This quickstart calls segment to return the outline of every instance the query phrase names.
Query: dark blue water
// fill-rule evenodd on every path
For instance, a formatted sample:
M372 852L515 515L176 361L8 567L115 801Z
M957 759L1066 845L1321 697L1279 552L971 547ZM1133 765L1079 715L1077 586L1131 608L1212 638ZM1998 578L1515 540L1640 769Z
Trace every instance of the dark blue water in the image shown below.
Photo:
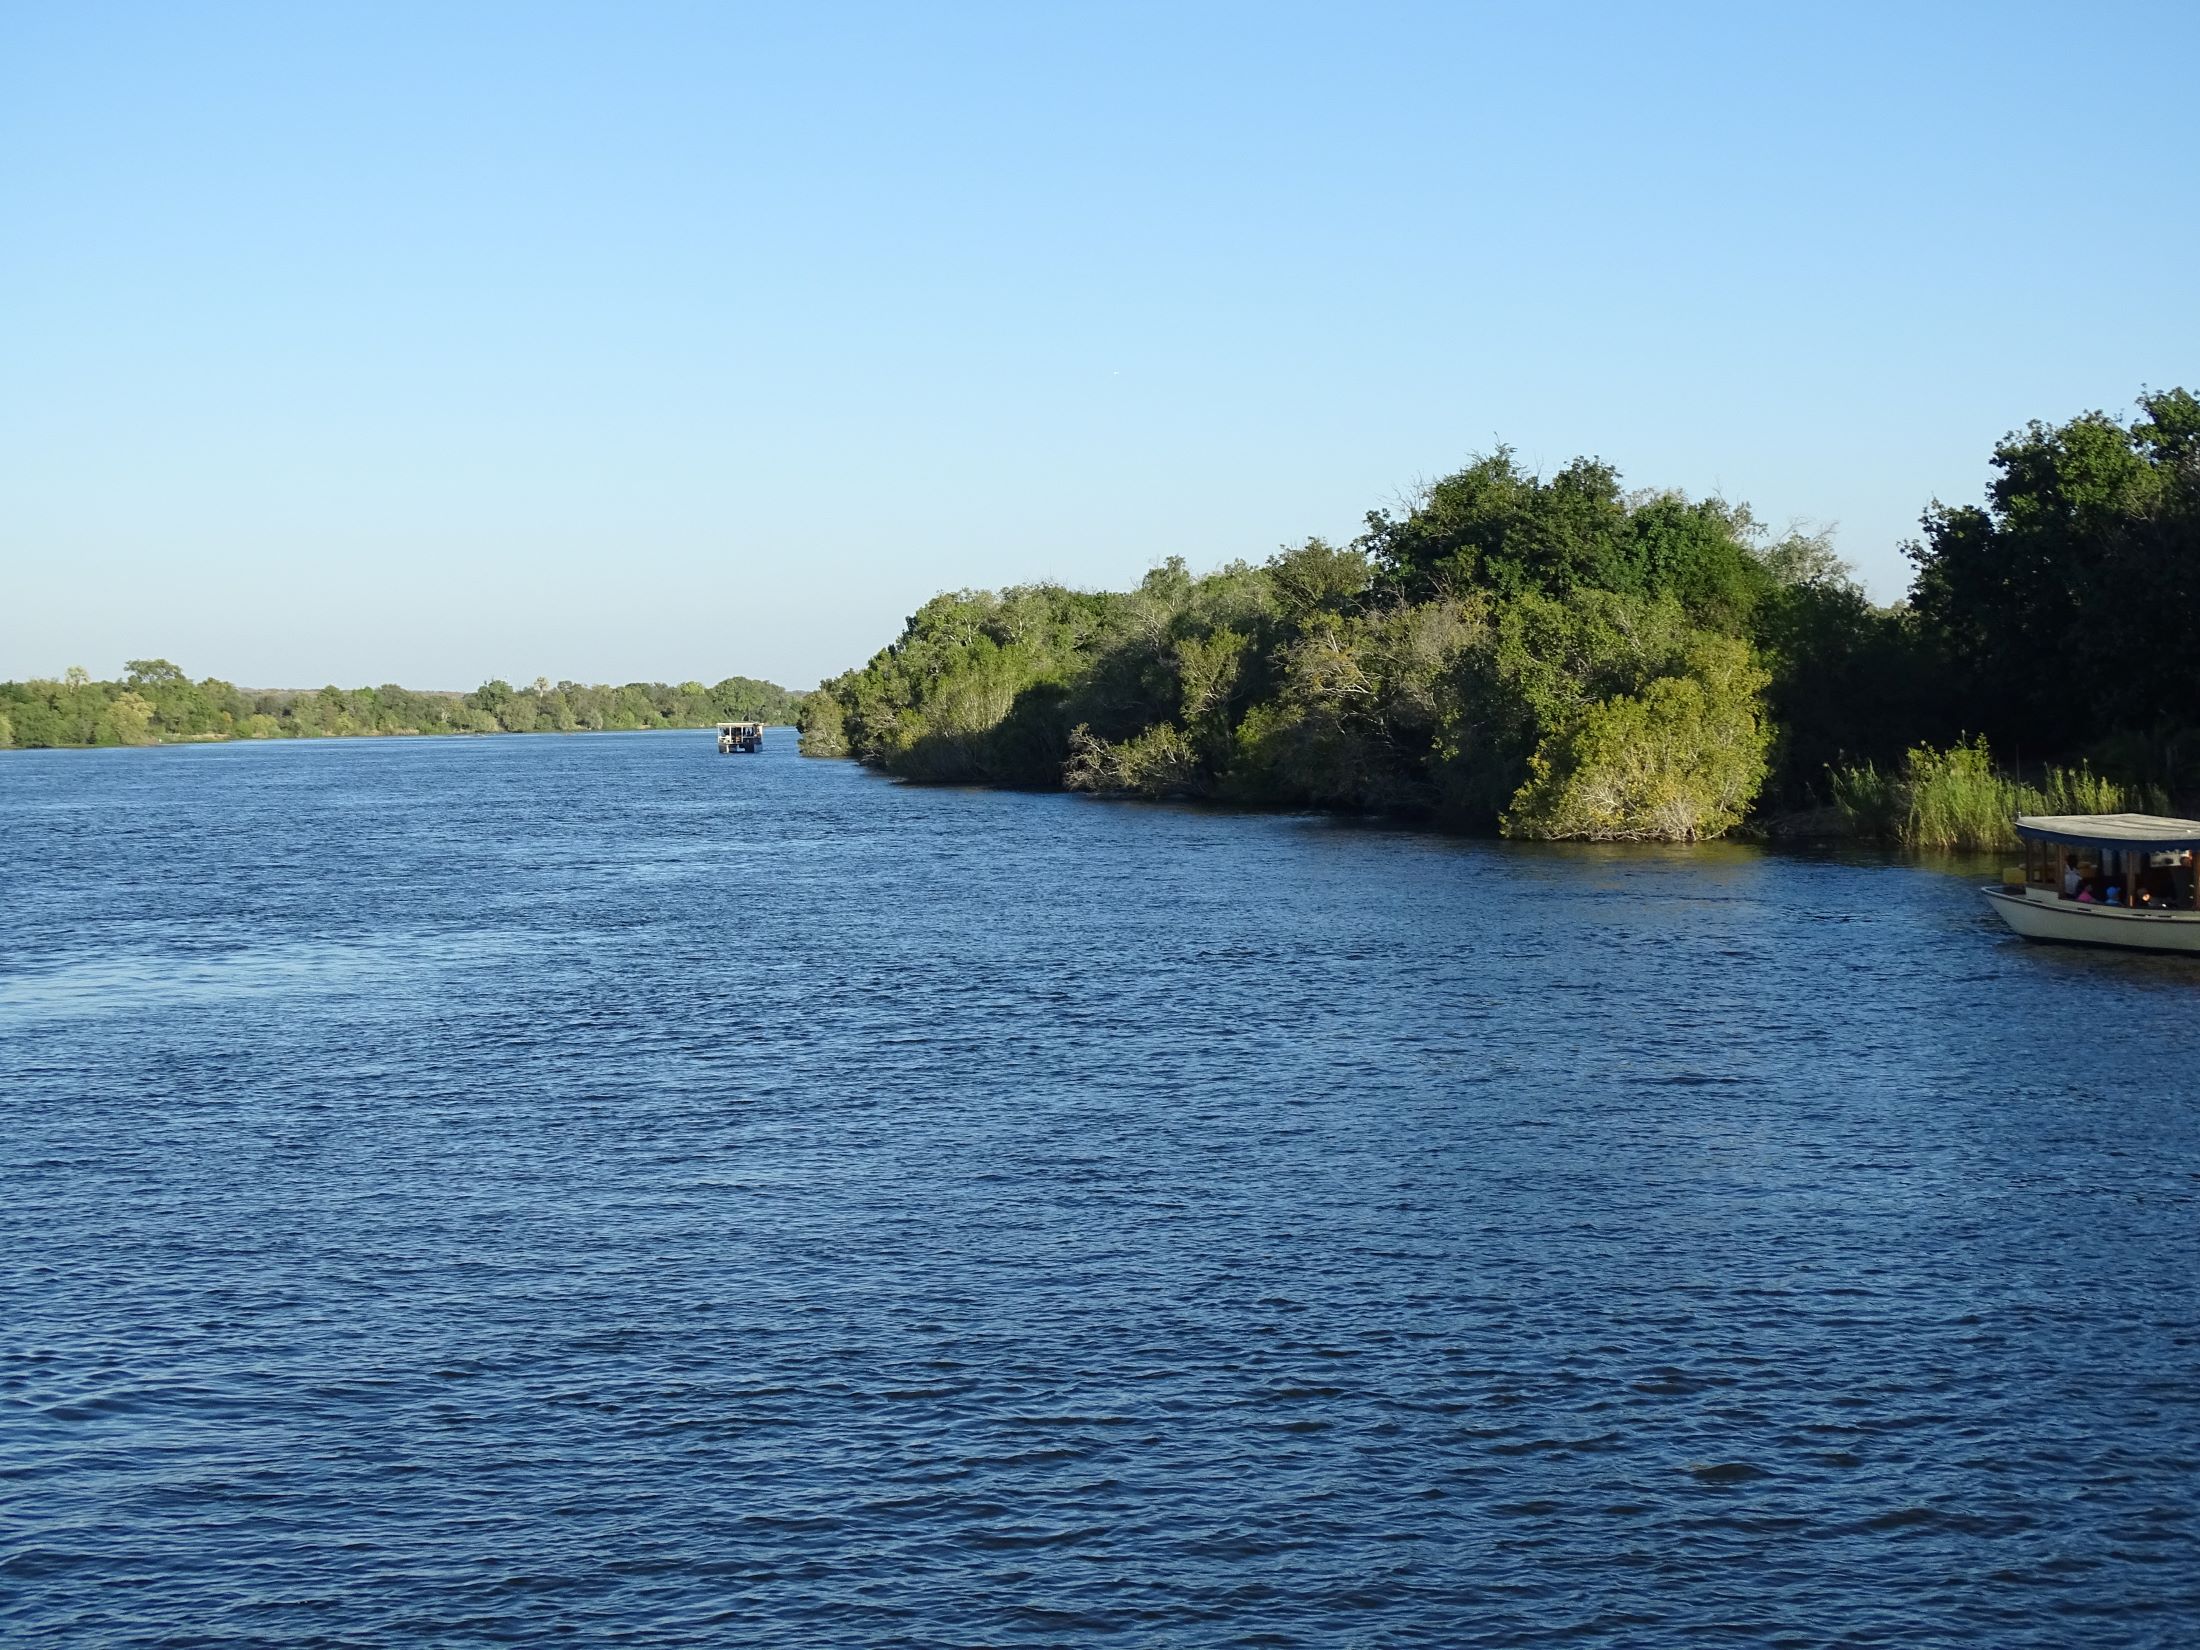
M842 764L798 761L783 730L761 758L718 758L707 734L234 746L0 757L0 1628L17 1643L961 1645L2180 1645L2200 1633L2200 965L2031 948L2006 936L1954 870L1710 850L1535 850L1333 824L894 786Z

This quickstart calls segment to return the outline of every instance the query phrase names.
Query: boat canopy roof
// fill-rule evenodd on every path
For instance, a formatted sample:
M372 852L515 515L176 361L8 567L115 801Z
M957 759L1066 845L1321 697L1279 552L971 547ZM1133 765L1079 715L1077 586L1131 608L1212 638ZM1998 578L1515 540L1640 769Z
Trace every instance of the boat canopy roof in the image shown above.
M2200 848L2200 820L2127 813L2096 815L2058 816L2020 816L2015 823L2020 838L2103 848Z

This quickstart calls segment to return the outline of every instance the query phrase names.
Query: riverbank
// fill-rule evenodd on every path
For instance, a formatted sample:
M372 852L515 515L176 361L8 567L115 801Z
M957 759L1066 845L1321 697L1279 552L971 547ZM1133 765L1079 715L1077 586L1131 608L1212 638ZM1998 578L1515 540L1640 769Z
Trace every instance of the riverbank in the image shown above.
M706 727L729 720L793 723L805 696L767 681L735 676L716 683L590 685L541 679L520 689L496 679L469 693L384 687L252 690L212 677L194 681L166 660L138 660L120 680L95 680L75 669L58 681L0 682L0 748L88 748L244 739L611 731Z
M0 745L0 759L42 752L81 753L100 751L143 751L196 746L309 743L338 740L366 742L403 739L464 740L551 737L644 732L712 733L716 724L702 723L630 728L590 728L494 730L484 731L465 730L390 728L337 733L260 735L242 734L205 734L149 739L126 745L118 743L79 745ZM792 724L765 722L763 728L792 731Z
M2038 422L1998 443L1985 507L1929 505L1904 602L1871 602L1823 535L1763 533L1745 504L1624 486L1613 467L1585 455L1544 476L1501 447L1420 490L1405 510L1376 509L1350 546L1321 541L1197 577L1172 556L1130 591L1082 591L1046 584L941 594L866 664L822 684L803 709L804 750L854 758L903 778L1417 815L1457 830L1559 840L1704 840L1759 822L1841 808L1847 832L1920 845L2005 844L2007 819L2039 797L2088 813L2188 787L2200 767L2200 657L2178 629L2200 550L2200 399L2177 390L2144 394L2128 422L2089 412L2055 428Z
M2052 772L2044 789L1992 772L1974 787L1946 792L1932 786L1916 788L1904 771L1876 778L1868 808L1855 801L1749 814L1716 839L1794 848L1863 844L1908 853L1996 854L2020 847L2012 822L2021 814L2146 812L2195 814L2200 803L2173 803L2157 788L2117 786L2082 773ZM1502 837L1505 833L1474 829L1421 811L1326 807L1313 810L1347 818L1375 820L1467 838ZM1284 803L1193 796L1157 797L1087 787L1093 795L1129 802L1175 801L1230 814L1299 813L1306 807ZM1920 752L1924 764L1945 772L1951 753ZM1655 838L1548 837L1544 841L1659 841ZM988 788L1044 792L1069 786L993 785ZM904 779L913 784L951 784L955 781Z

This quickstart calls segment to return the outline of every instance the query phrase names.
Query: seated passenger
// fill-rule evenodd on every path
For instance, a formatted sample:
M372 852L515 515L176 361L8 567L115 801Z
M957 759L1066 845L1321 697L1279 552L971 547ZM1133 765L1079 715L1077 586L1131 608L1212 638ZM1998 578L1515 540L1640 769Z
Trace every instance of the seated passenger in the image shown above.
M2119 884L2110 883L2106 889L2104 903L2113 906L2121 904Z

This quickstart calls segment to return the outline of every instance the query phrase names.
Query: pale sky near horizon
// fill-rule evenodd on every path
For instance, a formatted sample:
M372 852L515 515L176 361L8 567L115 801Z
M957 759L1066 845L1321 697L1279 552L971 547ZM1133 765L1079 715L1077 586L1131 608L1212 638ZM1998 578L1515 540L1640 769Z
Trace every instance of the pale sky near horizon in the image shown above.
M2200 196L2189 140L2200 9L2018 6L916 5L93 5L13 0L0 8L0 679L156 655L251 686L767 676L798 688L869 657L935 591L1045 579L1120 588L1172 553L1200 568L1359 528L1364 513L1504 440L1543 470L1593 452L1642 485L1743 499L1772 524L1838 522L1837 545L1883 601L1907 582L1898 546L1929 499L1976 500L2003 432L2200 378Z

